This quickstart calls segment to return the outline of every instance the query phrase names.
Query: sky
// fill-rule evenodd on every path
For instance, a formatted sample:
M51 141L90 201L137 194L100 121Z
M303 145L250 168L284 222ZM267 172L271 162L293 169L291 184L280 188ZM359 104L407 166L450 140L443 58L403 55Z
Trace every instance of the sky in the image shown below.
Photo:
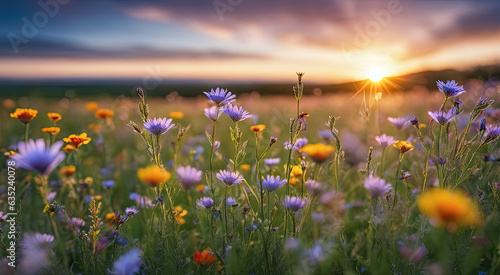
M181 80L241 82L293 82L296 78L295 72L305 72L308 81L316 83L338 83L366 79L374 70L386 76L394 76L426 70L465 69L475 66L497 64L500 57L500 1L486 0L464 1L382 0L353 0L349 1L317 0L304 1L292 0L165 0L161 1L101 0L35 0L21 1L9 0L0 2L0 79L9 80L60 79L154 79L158 81Z

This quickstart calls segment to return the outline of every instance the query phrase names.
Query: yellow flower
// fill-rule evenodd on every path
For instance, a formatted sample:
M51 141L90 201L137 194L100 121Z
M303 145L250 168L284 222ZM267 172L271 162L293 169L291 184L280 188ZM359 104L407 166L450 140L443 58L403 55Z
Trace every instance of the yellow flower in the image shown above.
M414 149L414 147L411 143L404 141L396 141L398 142L394 143L394 147L398 149L399 150L401 155L405 154L405 153L410 151Z
M175 119L182 119L184 117L184 113L182 112L170 112L169 115L170 118Z
M75 149L84 144L88 144L91 140L91 138L87 137L87 133L83 133L78 136L73 134L68 137L63 139L65 142L70 143L75 147Z
M72 165L68 165L70 166L64 166L60 168L59 173L62 176L66 177L70 177L75 173L76 169L76 167Z
M294 186L298 184L299 182L300 184L300 179L296 177L291 177L289 182L290 184L290 185Z
M97 109L98 108L98 104L97 102L91 101L92 102L87 102L86 105L86 109L90 111L93 111Z
M179 205L177 206L175 206L174 209L176 211L175 218L177 222L181 225L185 224L186 222L186 221L183 217L187 215L188 213L188 211L184 209Z
M171 174L162 167L156 166L157 165L152 165L145 168L141 168L137 170L138 177L141 181L153 187L155 187L158 185L167 181L171 178Z
M49 127L45 128L42 128L41 131L45 133L47 133L51 135L56 135L60 132L60 128L58 127Z
M480 214L470 199L461 192L459 191L453 191L445 189L435 188L425 193L417 198L418 206L421 212L428 216L432 225L440 227L438 226L448 225L448 229L453 231L458 226L466 226L478 224L480 221L479 216Z
M65 146L61 149L64 151L68 153L69 153L75 150L75 147L72 145L69 144Z
M111 117L115 114L113 110L105 108L99 108L101 109L97 109L95 113L95 117L101 119L107 119Z
M30 122L33 118L35 118L38 112L37 110L17 108L15 112L10 114L10 117L16 118L20 120L22 123L26 124Z
M55 205L52 204L48 204L44 207L43 212L44 213L48 213L46 214L52 215L56 210L56 209Z
M319 143L315 144L309 144L305 145L302 149L302 152L304 152L316 162L321 163L325 161L330 157L332 156L335 151L334 147L330 145L326 145L322 143Z
M419 128L425 128L426 126L426 124L421 123L420 125L419 123Z
M297 165L292 165L291 168L290 176L293 177L298 177L302 176L302 171L301 166ZM286 172L286 170L287 166L285 163L284 168Z
M105 215L105 220L106 224L110 227L115 223L116 219L115 213L111 212Z
M47 113L48 118L54 122L56 122L60 120L61 120L62 116L58 113Z
M249 171L251 168L252 167L248 164L241 164L240 167L241 170L245 171Z
M257 124L259 125L254 125L250 127L250 130L254 132L255 133L259 133L263 131L266 127L266 125L262 124Z

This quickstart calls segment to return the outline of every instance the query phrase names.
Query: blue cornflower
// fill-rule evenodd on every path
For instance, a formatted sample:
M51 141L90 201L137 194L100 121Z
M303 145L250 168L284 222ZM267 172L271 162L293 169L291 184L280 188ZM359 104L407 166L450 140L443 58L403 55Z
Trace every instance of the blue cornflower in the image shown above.
M63 141L57 141L51 146L47 146L43 139L38 139L36 140L29 140L28 143L23 142L19 142L18 147L19 153L12 155L11 159L15 161L16 167L36 171L44 175L48 175L65 159L65 154L60 150L63 144Z
M307 199L293 196L291 198L290 196L286 196L284 201L283 204L285 208L286 209L290 211L295 212L301 209L306 205L307 201Z
M235 100L236 95L230 94L232 93L226 90L228 89L224 89L217 87L215 91L211 89L210 93L206 92L203 93L218 106L220 106L228 104L234 102Z
M245 110L240 106L229 104L224 108L224 113L226 113L233 121L234 122L242 121L248 118L252 118L252 114L251 116L248 111Z
M456 80L447 81L445 84L443 81L439 80L436 83L439 91L444 94L446 98L451 97L455 97L461 94L466 92L463 87L464 86L458 86L458 83L454 81Z
M485 138L485 142L487 142L495 140L500 134L500 126L487 125L489 126L485 126L485 132L484 134Z
M265 164L269 166L274 166L278 164L279 164L280 160L280 158L267 158L269 159L264 159Z
M117 259L113 265L113 272L109 272L117 275L130 275L138 273L142 264L141 257L142 252L137 248L131 250Z
M130 207L129 207L125 209L125 213L129 216L132 216L139 213L139 209L138 211L134 206Z
M196 202L198 206L200 206L207 209L212 208L214 206L214 202L213 202L212 198L208 197L202 197Z
M153 134L158 136L164 134L175 126L172 122L172 119L160 118L156 118L152 119L147 119L147 120L143 125L147 130Z
M187 190L199 183L201 181L203 174L203 172L193 167L189 166L185 166L183 167L179 167L175 170L181 182L186 190Z
M226 186L230 186L239 184L242 180L243 182L243 177L238 173L240 172L231 172L224 170L220 170L219 173L216 174L216 177L223 182Z
M103 181L102 184L106 189L110 189L111 188L115 185L115 181L111 180L105 180L107 181Z
M305 146L308 142L308 139L306 138L298 138L295 142L293 146L293 150L298 150ZM288 141L284 143L284 146L285 150L290 150L290 141L289 143Z
M457 108L453 107L447 112L443 111L439 111L433 112L429 111L428 114L437 122L442 125L444 125L446 124L455 118L457 114L456 113L456 109Z
M275 176L266 175L268 176L264 179L261 187L268 191L268 192L272 192L276 190L282 186L286 184L287 180L285 179L280 179L280 177L279 176L273 177Z
M236 206L238 205L237 201L233 198L232 197L228 197L226 201L226 204L229 206Z

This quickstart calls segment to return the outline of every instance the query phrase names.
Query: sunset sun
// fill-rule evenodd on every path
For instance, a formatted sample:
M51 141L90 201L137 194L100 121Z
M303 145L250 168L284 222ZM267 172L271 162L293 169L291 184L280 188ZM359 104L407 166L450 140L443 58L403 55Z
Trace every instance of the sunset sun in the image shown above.
M378 67L373 67L375 68L372 68L368 71L367 76L372 82L377 82L381 81L384 77L384 71L382 68Z

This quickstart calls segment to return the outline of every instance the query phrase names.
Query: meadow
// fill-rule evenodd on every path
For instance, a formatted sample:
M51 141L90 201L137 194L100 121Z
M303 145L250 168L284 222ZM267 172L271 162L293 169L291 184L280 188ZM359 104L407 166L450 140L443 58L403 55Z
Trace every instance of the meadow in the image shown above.
M288 94L262 96L258 92L240 93L216 87L189 98L170 93L154 97L139 88L135 96L117 96L44 98L40 97L2 98L0 140L3 156L0 192L0 273L7 274L500 274L500 112L498 83L471 79L459 83L441 78L431 90L419 85L403 90L367 82L367 88L357 94L303 94L308 75L297 74L297 83L291 84ZM15 269L10 264L10 244L14 239ZM15 190L15 211L9 210L11 191ZM7 176L15 170L15 183ZM15 216L14 231L8 220Z

